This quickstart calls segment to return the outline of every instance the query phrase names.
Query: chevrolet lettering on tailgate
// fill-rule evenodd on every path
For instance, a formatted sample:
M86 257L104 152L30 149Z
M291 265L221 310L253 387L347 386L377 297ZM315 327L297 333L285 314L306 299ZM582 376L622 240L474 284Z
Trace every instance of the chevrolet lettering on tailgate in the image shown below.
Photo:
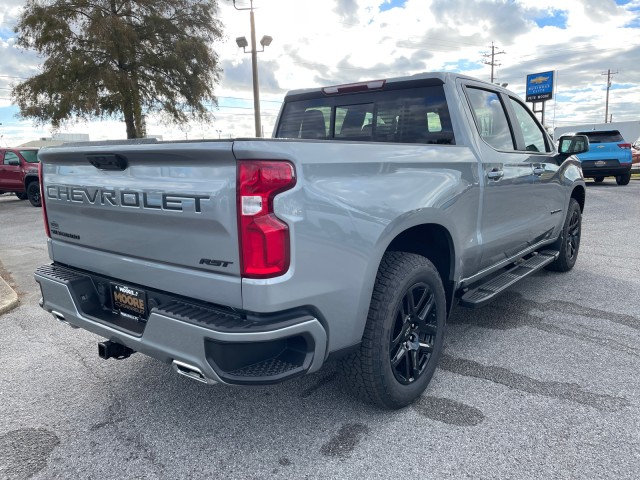
M105 189L98 187L84 187L52 184L46 187L46 199L87 204L96 204L106 206L137 208L176 211L184 211L186 206L193 200L193 211L201 213L202 201L211 199L208 195L185 194L179 193L151 193L132 190Z

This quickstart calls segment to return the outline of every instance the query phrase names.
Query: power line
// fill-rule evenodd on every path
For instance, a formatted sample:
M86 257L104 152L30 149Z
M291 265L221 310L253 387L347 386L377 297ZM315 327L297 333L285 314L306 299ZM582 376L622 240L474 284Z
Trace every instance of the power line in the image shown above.
M481 63L491 66L491 80L490 80L493 85L494 81L494 67L500 66L501 64L495 61L495 56L507 53L504 51L496 52L496 47L492 41L491 46L491 54L483 54L482 56L486 58L491 58L491 61L484 61Z

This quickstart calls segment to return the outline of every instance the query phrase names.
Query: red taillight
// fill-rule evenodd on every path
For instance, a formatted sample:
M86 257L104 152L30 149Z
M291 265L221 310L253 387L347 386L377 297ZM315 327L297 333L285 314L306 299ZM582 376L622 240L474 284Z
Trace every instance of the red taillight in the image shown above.
M41 205L46 235L50 238L51 237L45 201L45 190L43 185L42 170L42 164L40 161L38 164L38 175L40 191L41 201Z
M268 278L283 274L288 270L290 259L289 227L273 213L273 202L275 195L293 187L296 183L295 170L292 164L282 161L242 160L238 162L237 187L237 202L242 276L250 278Z
M629 143L620 143L622 144L617 144L619 148L624 149L631 149L631 144Z

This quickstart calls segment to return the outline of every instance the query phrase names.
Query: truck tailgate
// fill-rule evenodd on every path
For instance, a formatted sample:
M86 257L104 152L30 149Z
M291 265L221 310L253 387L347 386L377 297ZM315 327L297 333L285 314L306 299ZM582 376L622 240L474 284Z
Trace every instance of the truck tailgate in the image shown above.
M148 144L119 143L94 146L67 146L41 150L44 197L51 236L51 257L55 261L118 279L123 278L130 282L208 301L222 301L229 306L241 306L241 295L236 210L236 163L232 151L232 142L213 141Z

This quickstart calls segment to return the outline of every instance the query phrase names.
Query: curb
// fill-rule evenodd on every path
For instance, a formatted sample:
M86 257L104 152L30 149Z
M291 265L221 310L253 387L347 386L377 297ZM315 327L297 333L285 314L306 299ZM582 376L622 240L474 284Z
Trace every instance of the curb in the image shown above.
M19 303L17 294L6 282L1 276L0 278L0 315L8 312L17 307Z

